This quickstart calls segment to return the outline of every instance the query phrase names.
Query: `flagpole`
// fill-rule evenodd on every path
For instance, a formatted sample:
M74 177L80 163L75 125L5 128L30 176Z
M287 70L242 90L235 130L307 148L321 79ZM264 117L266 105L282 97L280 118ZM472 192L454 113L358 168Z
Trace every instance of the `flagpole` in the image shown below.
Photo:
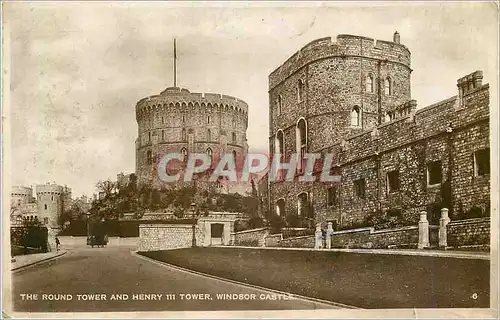
M177 87L177 66L176 59L177 61L176 48L176 40L174 37L174 87Z

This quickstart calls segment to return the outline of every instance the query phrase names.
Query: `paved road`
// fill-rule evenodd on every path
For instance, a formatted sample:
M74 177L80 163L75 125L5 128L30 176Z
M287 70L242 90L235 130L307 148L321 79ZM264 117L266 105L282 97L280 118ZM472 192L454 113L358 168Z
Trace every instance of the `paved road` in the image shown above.
M13 273L12 279L14 298L13 305L16 312L57 312L136 311L168 311L233 310L274 310L297 309L319 309L332 308L327 305L301 300L265 300L260 298L271 298L268 292L191 274L156 264L131 254L132 247L109 246L105 248L91 248L83 245L78 247L64 247L68 252L60 258ZM225 300L217 299L217 293L231 293L255 295L255 300ZM163 294L160 300L133 300L133 294L149 294L150 299L155 294ZM71 296L73 300L43 300L43 294L65 295L67 299ZM105 295L106 300L78 300L78 295L91 295ZM207 300L193 300L181 299L181 294L199 294ZM20 294L38 294L38 300L22 300ZM110 300L112 294L128 294L128 300ZM167 294L175 294L175 300L167 300Z

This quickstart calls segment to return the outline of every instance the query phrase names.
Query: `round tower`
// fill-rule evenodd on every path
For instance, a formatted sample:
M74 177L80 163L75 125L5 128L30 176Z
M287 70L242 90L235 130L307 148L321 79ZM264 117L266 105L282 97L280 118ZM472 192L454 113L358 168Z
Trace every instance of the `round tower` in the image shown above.
M410 53L406 46L399 43L399 33L393 37L396 42L377 40L361 36L345 35L338 35L335 42L329 37L315 40L306 45L269 75L270 127L271 146L278 131L283 131L285 152L295 151L296 147L295 139L298 120L304 118L307 128L307 148L310 153L338 141L348 135L371 129L385 121L387 110L411 100L410 81L411 70L410 63Z
M192 93L187 89L176 87L169 87L158 95L145 98L139 101L136 106L136 118L138 126L138 137L136 141L136 173L139 183L145 183L155 187L160 187L162 183L156 173L156 166L160 158L166 153L179 153L187 155L191 153L205 153L212 155L226 153L232 153L245 158L247 152L246 131L248 124L248 107L247 103L237 98L221 94L207 93Z
M48 228L57 229L61 228L60 222L60 218L63 212L64 198L64 192L63 187L55 184L50 184L48 183L44 185L37 185L36 190L38 210L40 219L43 225L47 226Z
M11 190L11 206L19 206L27 204L33 202L33 192L32 188L28 187L20 186L13 186Z

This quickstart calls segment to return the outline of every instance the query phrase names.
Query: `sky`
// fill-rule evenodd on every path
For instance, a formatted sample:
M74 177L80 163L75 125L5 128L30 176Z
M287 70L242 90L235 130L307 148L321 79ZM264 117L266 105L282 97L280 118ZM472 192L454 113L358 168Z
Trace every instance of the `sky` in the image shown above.
M3 101L4 139L4 157L8 157L7 174L12 185L32 185L53 182L73 188L73 196L92 195L99 180L116 179L116 174L134 172L137 125L135 118L135 103L144 97L157 94L173 84L173 39L177 38L178 73L177 84L194 92L215 92L239 97L249 104L249 122L247 137L251 151L267 151L268 133L268 75L303 46L314 39L341 34L352 34L390 41L395 31L400 33L402 42L412 53L412 96L421 108L457 94L456 79L477 70L484 70L483 83L496 83L498 71L498 8L494 2L398 3L381 2L299 3L267 2L253 3L128 2L58 3L43 2L23 3L3 3L4 39L4 80L11 86Z

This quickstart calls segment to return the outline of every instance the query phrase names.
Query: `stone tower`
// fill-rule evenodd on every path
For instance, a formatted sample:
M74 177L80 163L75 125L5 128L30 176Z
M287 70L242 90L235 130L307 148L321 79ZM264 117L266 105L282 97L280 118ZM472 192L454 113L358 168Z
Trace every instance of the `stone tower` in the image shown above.
M180 153L186 155L190 153L206 153L210 155L225 153L232 153L243 159L247 153L247 144L246 131L248 124L248 107L247 103L237 98L221 94L207 93L193 93L186 89L177 87L169 87L158 95L145 98L139 101L136 106L136 118L138 126L138 137L136 141L136 173L139 183L146 184L159 188L162 184L156 172L157 163L165 153Z
M400 43L400 33L394 33L392 41L376 40L362 36L346 35L338 35L335 40L329 37L315 40L306 45L288 59L269 75L269 145L271 154L310 153L326 153L332 145L345 145L344 139L371 130L394 118L397 107L411 101L410 78L412 70L410 66L411 55L407 47ZM271 182L269 187L270 191L270 202L279 215L284 212L305 215L312 219L315 214L308 208L308 204L313 202L313 184L286 182ZM298 175L304 164L299 162Z
M69 206L68 202L71 197L71 189L55 184L48 183L44 185L37 185L36 188L37 202L39 218L43 225L47 227L48 231L50 250L55 249L55 237L62 227L60 219L65 208Z

